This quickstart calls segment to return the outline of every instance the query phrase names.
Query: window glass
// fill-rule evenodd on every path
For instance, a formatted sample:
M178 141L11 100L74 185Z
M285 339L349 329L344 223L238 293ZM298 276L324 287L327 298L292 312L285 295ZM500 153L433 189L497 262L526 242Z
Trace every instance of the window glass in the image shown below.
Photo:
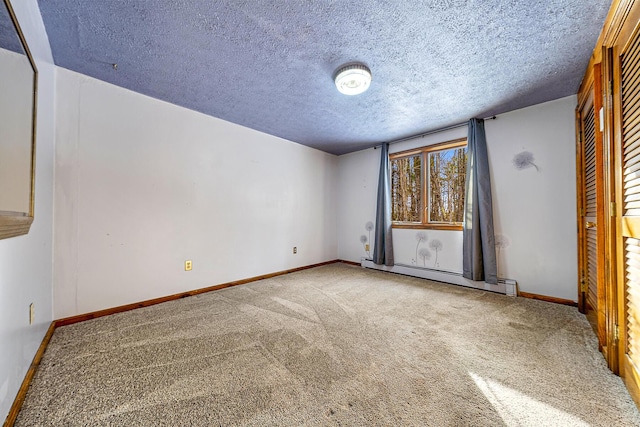
M467 154L466 139L452 141L390 155L391 179L392 219L396 226L451 229L460 229L463 221Z
M404 157L391 160L391 177L392 199L392 220L403 222L422 222L421 198L422 188L422 153L417 155Z
M430 175L429 180L429 222L459 223L463 222L466 163L466 147L462 147L432 152L428 153Z

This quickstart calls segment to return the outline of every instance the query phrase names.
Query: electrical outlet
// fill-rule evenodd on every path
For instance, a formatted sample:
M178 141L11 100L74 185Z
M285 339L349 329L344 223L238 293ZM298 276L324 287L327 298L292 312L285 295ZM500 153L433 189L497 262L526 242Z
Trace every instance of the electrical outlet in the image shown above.
M31 303L29 306L29 323L30 325L34 323L35 318L34 303Z
M184 264L185 271L191 271L192 269L192 261L190 260L186 260Z
M365 251L369 252L368 251L370 250L370 246L369 244L365 244Z
M293 254L297 254L297 247L294 246L293 249Z

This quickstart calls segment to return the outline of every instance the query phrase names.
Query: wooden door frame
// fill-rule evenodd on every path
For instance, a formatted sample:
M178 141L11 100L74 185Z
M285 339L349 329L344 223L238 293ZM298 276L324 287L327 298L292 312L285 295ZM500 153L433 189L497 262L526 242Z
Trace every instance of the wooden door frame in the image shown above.
M602 76L600 63L594 63L590 69L578 94L578 105L576 109L576 129L577 147L576 158L577 162L576 173L578 217L578 284L579 306L580 311L586 314L598 338L598 346L608 360L609 359L607 325L607 318L608 294L606 285L608 270L606 264L607 258L605 249L607 245L607 222L608 217L605 213L607 204L605 190L607 186L605 180L607 176L604 161L603 133L601 129L600 110L602 106ZM586 184L585 155L584 120L585 112L593 108L594 122L594 142L596 193L596 257L596 287L597 299L594 306L589 303L589 274L587 250L586 213Z
M601 125L600 112L603 106L602 95L602 80L601 63L595 63L593 68L594 81L593 86L593 97L595 144L596 168L596 204L597 210L596 214L597 232L597 305L596 309L597 325L597 333L601 349L608 360L609 354L607 327L607 307L610 295L607 291L607 279L608 273L606 248L607 244L607 226L606 222L609 218L607 206L609 206L605 191L608 185L605 169L604 156L603 133Z
M604 177L603 181L604 205L608 207L604 223L605 243L603 247L605 260L605 275L604 290L606 297L605 315L607 348L605 355L609 368L616 374L620 374L621 359L618 335L619 313L619 302L618 277L624 278L624 257L620 259L618 250L619 244L618 240L621 208L616 194L621 183L621 174L620 157L616 147L613 100L613 58L611 49L602 46L601 78L600 95L603 114L601 119L604 130L602 133Z
M631 362L625 353L628 345L626 290L626 283L623 229L628 226L622 222L623 200L622 201L623 188L622 145L623 141L622 128L622 97L620 56L640 31L640 3L629 1L624 10L625 14L614 37L604 45L610 48L607 60L611 62L610 67L613 82L610 87L611 95L609 106L613 117L610 133L613 138L615 163L614 161L615 177L616 215L616 256L617 284L616 288L617 300L615 318L617 329L618 346L619 374L623 378L628 389L636 404L640 405L640 379L636 370L631 367Z
M622 109L620 63L620 54L625 51L634 36L640 32L640 0L613 0L578 93L578 108L576 112L577 170L578 208L584 205L581 177L583 160L580 156L580 139L581 119L579 115L590 89L594 91L594 102L598 99L602 107L602 117L598 108L594 108L597 120L603 122L602 145L602 207L603 221L604 245L598 247L598 252L604 252L604 293L605 341L607 345L602 348L610 370L622 376L636 404L640 407L640 370L632 367L626 353L628 347L626 281L626 263L623 233L629 236L628 227L640 227L640 218L623 219L623 184ZM578 281L581 311L586 310L586 301L582 297L580 280L582 275L582 269ZM578 260L579 268L583 269L584 257L583 248L579 246ZM583 222L578 209L579 237L584 234ZM599 65L601 77L596 77Z

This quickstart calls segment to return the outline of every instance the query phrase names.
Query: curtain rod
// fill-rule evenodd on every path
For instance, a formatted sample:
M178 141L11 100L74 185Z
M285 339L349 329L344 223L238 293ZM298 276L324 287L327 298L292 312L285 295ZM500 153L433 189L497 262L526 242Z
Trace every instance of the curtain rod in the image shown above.
M468 125L468 121L465 122L456 124L441 128L433 130L410 136L389 142L389 146L390 145L411 140L421 138L432 134L439 133L445 131L454 129ZM485 120L494 120L498 118L495 115L490 117L482 119ZM373 147L375 149L382 145L380 144Z

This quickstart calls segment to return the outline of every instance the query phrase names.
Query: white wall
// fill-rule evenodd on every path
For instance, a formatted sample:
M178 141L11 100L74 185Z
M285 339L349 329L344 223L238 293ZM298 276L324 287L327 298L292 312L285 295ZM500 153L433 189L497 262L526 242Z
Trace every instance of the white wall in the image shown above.
M36 163L36 192L34 221L28 235L0 240L0 421L5 419L31 362L52 319L52 238L54 122L54 89L55 70L48 41L36 0L13 1L14 9L35 60L39 73ZM30 303L35 303L35 324L29 325L28 308ZM4 120L0 126L10 125Z
M375 222L376 214L375 210L380 158L380 150L369 149L340 156L338 169L340 188L338 193L339 243L339 258L359 262L361 257L368 257L359 238L364 235L370 238L365 226L368 221ZM458 231L393 229L394 255L396 264L414 265L458 273L462 273L462 233ZM466 128L458 128L418 139L390 145L391 153L466 137ZM419 256L416 262L417 236L418 232L426 234L427 240L420 244L419 248L428 247L430 242L436 239L440 240L443 246L436 260L435 251L431 250L432 256L428 261ZM372 231L370 240L374 240Z
M337 255L335 196L337 157L154 99L63 69L58 69L56 149L54 293L55 318L60 318L335 259ZM183 263L188 259L193 260L193 271L185 273ZM293 245L298 247L298 255L292 253Z
M485 121L494 200L494 224L497 234L507 236L510 245L499 250L499 276L516 280L521 291L577 301L577 263L575 203L575 157L574 124L575 95L565 98L500 115L497 120ZM360 235L368 235L365 227L366 221L375 221L375 205L380 151L371 149L339 156L338 167L339 180L338 201L339 258L358 262L366 254L360 242ZM462 272L462 232L425 230L430 240L437 238L443 242L443 248L438 257L439 270ZM394 250L397 263L411 265L415 263L416 237L417 230L394 229ZM391 152L429 145L466 136L466 128L460 128L390 146ZM512 164L513 157L523 151L533 152L538 171L533 167L518 171ZM435 257L427 261L427 267L434 267ZM418 266L424 261L418 258Z
M486 128L494 198L494 219L497 233L505 235L511 243L508 247L500 250L499 266L500 276L517 279L519 289L523 291L577 301L576 169L575 160L575 109L578 98L571 96L562 99L511 112L500 116L497 120L487 122ZM539 170L529 168L518 171L512 164L513 156L524 151L532 152Z
M338 242L338 259L360 262L361 257L368 257L360 240L361 235L367 235L367 239L372 241L374 234L366 229L366 222L375 223L376 215L376 194L378 182L378 175L380 160L380 150L369 149L338 156L338 177L339 187L337 192ZM373 244L370 252L373 253Z

